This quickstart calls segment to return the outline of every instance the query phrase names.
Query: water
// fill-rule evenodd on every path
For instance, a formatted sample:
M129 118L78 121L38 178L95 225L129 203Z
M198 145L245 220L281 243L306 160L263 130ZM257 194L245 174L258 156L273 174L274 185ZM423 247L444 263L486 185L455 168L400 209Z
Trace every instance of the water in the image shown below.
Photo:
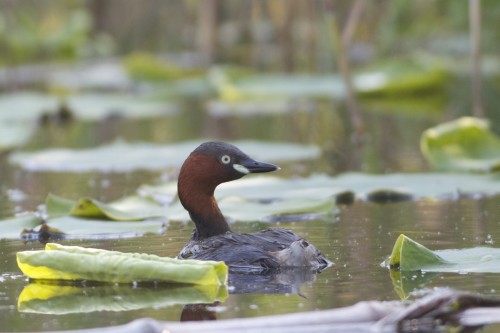
M43 248L40 243L25 243L19 240L0 240L0 331L46 331L118 325L143 317L176 322L183 316L203 314L221 319L249 317L343 307L365 300L399 300L401 296L390 277L389 271L379 265L390 253L398 234L403 233L433 249L462 248L477 246L496 246L500 241L499 233L500 197L477 199L461 199L453 201L420 201L384 204L358 202L340 207L332 214L313 220L279 223L280 227L288 228L305 237L334 262L333 266L316 276L303 277L303 283L290 284L289 277L279 277L260 286L254 280L245 284L261 290L255 293L233 293L223 302L203 309L180 305L119 311L81 312L61 314L19 312L17 304L19 296L28 283L17 267L15 252ZM170 142L202 137L230 140L250 137L265 140L289 141L318 144L326 152L320 160L284 165L282 176L299 176L320 172L333 174L349 170L377 172L402 171L425 171L426 167L418 151L418 135L434 122L428 119L414 119L385 115L369 115L370 131L366 145L359 152L350 141L343 116L324 111L310 114L292 114L284 116L262 116L246 118L211 118L194 111L173 118L135 121L115 120L106 126L87 123L41 128L28 147L34 149L58 146L75 147L88 147L122 137L131 140ZM31 173L9 166L5 157L0 159L0 217L4 218L21 211L36 210L49 192L72 198L89 196L108 201L130 194L141 184L154 183L174 175L176 170L157 172L137 172L126 174L101 174ZM190 236L192 225L172 223L163 236L154 235L129 239L105 240L73 240L61 243L129 252L141 252L174 257ZM432 276L409 276L406 280L417 281L414 286L409 282L406 291L410 297L414 287L425 289L441 286L498 296L500 281L495 274L439 274ZM103 290L91 286L76 294L98 298L109 294L118 304L127 296L134 293L134 286L114 287ZM271 226L266 223L236 223L231 226L237 232L251 232ZM157 292L163 294L165 287L158 287Z

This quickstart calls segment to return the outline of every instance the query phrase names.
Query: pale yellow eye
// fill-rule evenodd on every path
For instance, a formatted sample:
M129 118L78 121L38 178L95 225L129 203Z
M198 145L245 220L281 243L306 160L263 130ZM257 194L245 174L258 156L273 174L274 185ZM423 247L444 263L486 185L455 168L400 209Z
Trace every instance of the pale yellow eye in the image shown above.
M230 156L226 155L223 155L221 158L221 162L224 164L229 164L231 160Z

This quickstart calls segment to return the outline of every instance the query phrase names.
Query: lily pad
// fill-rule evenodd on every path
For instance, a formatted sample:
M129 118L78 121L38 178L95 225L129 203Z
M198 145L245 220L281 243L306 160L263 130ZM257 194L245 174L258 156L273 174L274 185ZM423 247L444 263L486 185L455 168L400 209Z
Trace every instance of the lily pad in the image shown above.
M445 84L449 77L449 72L444 65L433 59L415 58L408 59L393 59L375 67L355 75L353 84L355 88L362 97L368 97L372 98L419 95L423 93L430 95L440 94L444 93Z
M217 92L219 100L223 103L235 103L252 101L294 100L298 98L330 98L341 99L346 97L345 84L339 75L298 75L270 74L264 75L250 74L233 76L230 67L216 67L209 72L208 79ZM374 97L378 98L400 96L408 96L425 93L435 95L443 92L444 85L449 77L449 73L443 65L433 60L414 58L416 59L393 59L385 64L358 73L353 76L353 87L362 97Z
M123 238L138 237L147 234L163 234L166 230L166 222L162 219L143 221L123 221L117 222L108 220L81 218L69 216L61 216L61 217L50 219L45 224L37 226L30 232L25 233L23 238L44 238L48 237L49 239L96 238L102 239L105 238ZM41 228L46 225L48 228Z
M34 132L35 124L14 121L4 122L0 122L0 153L19 147L26 143Z
M432 251L402 234L398 238L394 246L389 262L389 267L398 269L401 271L410 271L419 270L421 267L435 265L448 265L448 262Z
M144 288L125 285L98 285L90 287L72 286L34 282L27 285L19 295L18 304L18 311L30 313L55 314L82 313L105 311L126 311L151 308L162 308L180 304L208 304L218 301L224 301L227 297L227 290L225 286L207 285L168 285L152 288L148 286Z
M202 141L193 141L167 145L163 145L148 143L127 143L119 141L110 144L90 149L52 149L31 153L16 153L10 156L10 162L19 165L25 169L36 171L54 171L77 172L93 171L114 172L126 172L139 169L150 170L160 170L170 167L180 167L189 154L199 145ZM234 143L244 151L255 158L268 161L286 161L318 158L320 150L314 146L284 143L270 143L250 141L239 141Z
M123 61L125 68L132 77L137 80L151 81L156 82L176 80L185 78L200 77L205 73L198 69L187 69L176 65L164 59L161 59L154 55L142 52L137 52L127 56Z
M19 238L21 234L24 229L30 229L35 227L41 224L42 220L41 218L35 215L31 214L23 214L16 217L0 221L0 238Z
M380 202L423 199L444 199L451 200L464 196L490 196L500 193L500 175L480 175L433 173L399 173L383 175L374 175L358 173L347 173L334 177L323 175L315 175L305 178L287 179L270 176L251 176L232 182L222 184L215 190L215 196L222 205L225 198L238 197L243 198L249 202L258 202L271 205L284 200L293 200L297 199L312 200L318 204L324 200L330 199L334 201L339 197L352 194L353 200L363 200ZM140 187L138 191L139 195L149 197L167 205L175 197L177 189L175 181L154 186L148 185ZM388 201L383 201L384 197Z
M146 97L132 96L129 94L95 94L79 94L70 96L65 99L65 103L71 112L79 119L93 121L97 121L110 116L119 116L129 118L145 118L175 114L178 110L177 105L170 102L151 99Z
M121 200L113 204L106 204L95 199L89 198L82 198L76 201L69 200L49 193L46 202L46 208L47 214L51 217L56 217L68 215L76 217L99 219L104 219L116 221L139 221L149 218L160 217L164 215L163 210L158 204L144 198L136 197L132 197Z
M33 280L62 280L77 281L82 280L112 283L163 282L187 284L213 285L220 286L227 283L228 268L223 262L188 260L180 260L148 254L126 253L74 246L64 246L53 243L47 243L45 250L35 251L26 251L18 252L16 256L19 267L23 273Z
M252 176L220 185L214 193L223 213L231 221L255 221L306 220L312 217L324 216L333 213L337 204L348 204L355 200L361 200L382 203L421 199L432 200L453 200L463 197L484 197L500 193L500 175L492 174L445 174L441 173L370 175L358 173L348 173L333 177L322 175L314 175L306 178L286 179L269 176ZM47 198L46 207L49 218L47 222L48 227L59 229L65 239L80 236L104 235L111 237L139 236L145 233L164 233L166 221L189 221L190 217L177 198L177 185L174 181L157 185L143 185L137 191L137 195L128 196L110 203L104 203L88 198L79 201L87 207L81 209L76 201L65 199L51 195ZM16 224L0 223L0 236L18 237L24 227L20 225L18 233L12 229ZM37 226L34 230L34 238L46 231ZM7 229L6 233L1 232L4 225Z
M64 98L53 95L44 94L32 92L20 92L0 95L0 110L10 110L10 112L4 112L0 113L0 123L13 121L29 123L35 122L44 114L54 114L60 109L61 105L66 105L75 117L79 119L96 121L111 116L118 116L140 118L171 114L177 111L177 106L173 104L163 101L158 101L147 98L135 96L128 94L100 94L96 93L88 94L78 94L66 96Z
M459 273L483 272L494 273L500 273L500 249L496 248L480 247L465 249L456 249L432 251L404 235L400 235L396 242L391 256L387 262L388 266L393 267L398 267L400 271L444 272Z
M500 170L500 138L491 131L488 120L470 117L464 117L453 121L442 124L427 130L422 134L421 143L421 149L423 154L432 167L438 170L457 171L491 172Z

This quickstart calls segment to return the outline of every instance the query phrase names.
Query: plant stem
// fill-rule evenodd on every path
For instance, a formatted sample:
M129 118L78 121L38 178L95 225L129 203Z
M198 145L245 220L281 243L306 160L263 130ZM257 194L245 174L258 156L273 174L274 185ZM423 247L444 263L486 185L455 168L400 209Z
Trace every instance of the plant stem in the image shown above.
M482 99L481 65L480 41L481 23L481 11L480 0L469 0L470 34L470 42L472 55L472 82L473 112L475 117L484 117L485 115Z

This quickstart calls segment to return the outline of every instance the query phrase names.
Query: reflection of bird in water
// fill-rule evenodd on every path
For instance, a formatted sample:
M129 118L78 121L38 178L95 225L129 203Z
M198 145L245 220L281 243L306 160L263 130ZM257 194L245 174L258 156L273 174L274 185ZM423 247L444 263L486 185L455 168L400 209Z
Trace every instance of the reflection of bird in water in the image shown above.
M275 165L255 161L236 147L232 145L220 142L208 142L202 144L191 153L184 163L180 171L178 182L178 193L181 203L189 213L196 227L191 239L184 247L177 257L181 259L193 259L225 261L233 272L265 272L283 268L300 267L319 272L332 264L314 246L296 234L288 230L280 228L273 228L249 234L236 234L231 231L227 222L221 212L214 197L215 188L222 183L238 179L250 173L260 173L273 171L279 169Z
M303 297L300 293L301 284L314 282L317 273L308 269L291 269L272 272L268 272L263 274L253 274L229 272L229 289L231 294L297 294ZM211 304L191 304L185 305L182 311L180 321L197 321L216 320L217 309L221 304L219 301Z
M216 313L215 309L221 302L215 302L211 304L189 304L184 306L181 315L180 320L181 322L188 321L201 321L216 320Z

